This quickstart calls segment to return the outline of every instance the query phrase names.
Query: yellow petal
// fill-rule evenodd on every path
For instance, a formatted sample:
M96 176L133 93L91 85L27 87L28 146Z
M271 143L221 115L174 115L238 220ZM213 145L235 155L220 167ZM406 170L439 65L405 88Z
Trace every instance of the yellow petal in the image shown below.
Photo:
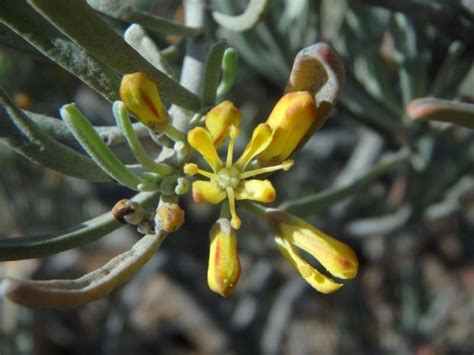
M129 74L123 76L120 87L120 96L125 105L141 122L152 130L159 131L165 126L168 121L168 114L161 100L157 86L146 74L139 72L135 73Z
M276 236L275 240L281 253L292 265L310 285L318 291L326 294L331 293L339 289L343 285L332 280L328 277L322 274L305 261L301 257L292 245L286 240Z
M329 236L301 219L294 216L290 216L284 222L280 223L279 227L282 237L292 244L305 251L317 259L326 270L336 277L344 279L349 279L356 276L358 267L358 260L356 255L352 248L345 244Z
M252 136L244 151L238 160L235 165L239 170L243 171L250 161L257 155L263 151L268 147L271 142L272 130L268 124L263 123L258 125L253 132Z
M273 133L271 145L257 157L264 165L273 164L277 164L285 160L292 154L308 131L316 117L316 109L313 97L308 91L300 91L286 94L277 103L271 113L266 123L271 127Z
M232 102L226 100L222 102L218 105L211 109L207 114L205 118L205 124L207 129L210 133L213 139L215 146L220 146L224 142L225 138L229 135L230 127L238 128L240 124L241 118L241 114L239 110L234 106Z
M261 202L268 203L273 202L276 196L275 190L273 186L269 180L258 180L255 179L251 180L245 180L240 183L237 188L235 192L235 196L237 200L253 200Z
M211 230L210 235L211 244L210 245L210 252L208 270L208 284L211 290L225 297L229 297L233 291L239 279L241 269L237 246L237 238L236 231L232 228L229 220L225 219L219 219Z
M218 204L227 197L225 191L220 188L216 183L208 181L202 181L201 180L193 182L192 187L193 198L196 203L200 203L207 202L213 204Z
M187 138L190 145L196 150L200 153L207 162L213 171L216 172L221 168L223 164L217 153L216 149L212 140L211 134L208 131L201 127L197 127L189 131Z

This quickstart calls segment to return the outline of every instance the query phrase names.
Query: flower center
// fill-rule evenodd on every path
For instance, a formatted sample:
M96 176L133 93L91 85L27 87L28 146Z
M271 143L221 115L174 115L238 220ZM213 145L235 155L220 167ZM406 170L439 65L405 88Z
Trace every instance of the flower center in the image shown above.
M222 189L226 190L227 186L228 187L235 189L239 185L240 181L240 172L237 168L233 167L228 168L224 167L217 172L218 178L216 182Z

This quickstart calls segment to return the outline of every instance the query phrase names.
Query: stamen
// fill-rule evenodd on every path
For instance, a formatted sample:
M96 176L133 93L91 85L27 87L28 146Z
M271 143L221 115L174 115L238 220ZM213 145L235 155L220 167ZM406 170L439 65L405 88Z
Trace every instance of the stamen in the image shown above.
M239 129L235 126L230 126L229 134L230 138L230 140L228 146L226 163L226 167L229 168L232 166L233 156L234 145L235 141L239 134Z
M199 174L214 180L218 180L219 178L218 174L212 173L201 169L196 165L198 164L191 163L187 163L189 164L185 164L184 169L185 174L192 176Z
M234 229L239 229L241 225L241 221L236 212L235 199L234 192L233 188L227 186L226 190L229 201L229 208L231 216L231 224Z
M278 165L261 168L247 171L242 173L239 175L240 179L245 179L259 175L271 172L282 169L282 170L286 171L290 169L293 165L294 161L290 159L285 161Z
M197 164L192 163L188 163L186 164L185 164L183 169L184 173L190 176L193 176L198 173L199 168L198 168Z
M219 179L219 175L214 173L209 172L201 169L198 169L197 173L203 176L208 177L208 178L213 180L217 180Z

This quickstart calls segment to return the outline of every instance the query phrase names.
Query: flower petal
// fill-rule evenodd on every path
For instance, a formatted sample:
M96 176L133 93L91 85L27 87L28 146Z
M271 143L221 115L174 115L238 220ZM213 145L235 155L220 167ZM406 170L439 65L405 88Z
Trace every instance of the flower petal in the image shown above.
M211 230L210 235L211 242L207 278L208 276L208 284L211 290L225 297L229 297L236 285L240 276L241 269L237 246L237 237L236 232L231 226L230 222L226 219L219 219Z
M257 157L264 165L277 164L285 160L291 155L310 128L316 117L316 109L313 96L308 91L300 91L286 94L278 101L266 122L272 128L273 132L272 141L268 148Z
M229 135L230 127L232 126L238 129L240 124L241 118L241 114L239 110L234 106L232 102L227 100L222 102L218 105L211 109L207 114L205 118L205 124L207 129L210 133L213 139L215 146L220 146L224 142L225 138Z
M251 138L244 151L238 160L234 165L241 171L243 171L251 160L267 148L271 142L272 132L271 128L268 124L262 123L257 126L254 130Z
M253 200L261 202L268 203L273 202L276 196L275 190L273 186L269 180L258 180L254 179L252 180L245 180L241 182L235 191L235 196L237 200Z
M317 259L326 270L336 277L344 279L349 279L356 276L358 267L358 261L355 252L348 245L337 240L321 231L297 217L291 216L288 223L281 223L279 227L282 235L290 243L295 245L308 253Z
M187 138L189 143L194 149L198 151L207 162L213 171L216 172L223 164L217 153L216 149L213 142L211 134L208 131L201 127L197 127L189 131Z
M209 181L205 181L200 180L193 182L192 187L193 198L196 203L200 203L207 202L213 204L217 204L226 198L226 194L224 190L222 190L216 183Z
M275 241L279 249L282 254L292 265L310 285L318 291L326 294L334 292L340 288L342 284L336 282L322 274L305 261L301 257L292 245L286 240L276 236Z

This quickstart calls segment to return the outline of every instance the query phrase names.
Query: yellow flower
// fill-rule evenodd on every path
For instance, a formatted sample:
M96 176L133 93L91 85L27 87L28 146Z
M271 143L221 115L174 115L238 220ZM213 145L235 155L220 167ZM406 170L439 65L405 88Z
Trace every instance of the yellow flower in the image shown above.
M169 119L168 114L161 100L157 86L146 74L139 72L124 75L121 82L120 91L120 95L121 99L129 110L134 113L138 120L151 129L157 131L161 131L168 122Z
M202 156L212 171L203 170L196 163L189 163L184 166L184 172L189 175L201 175L209 180L195 180L192 186L194 202L217 204L227 199L230 219L220 218L210 232L211 243L208 273L208 284L213 291L227 298L232 292L240 275L240 264L238 255L236 230L240 228L241 222L236 211L236 200L252 200L265 203L272 202L276 196L275 189L269 180L260 180L253 177L282 169L287 171L294 163L289 158L303 143L317 119L314 99L309 92L301 91L287 94L280 99L266 122L258 125L253 132L251 138L240 157L234 163L233 156L234 143L239 134L240 113L231 102L225 101L209 111L205 119L205 128L197 127L188 132L188 143ZM301 257L297 249L301 249L316 258L329 273L338 278L347 279L355 277L358 265L357 257L351 248L327 235L298 218L277 210L270 210L267 215L270 226L275 233L275 239L281 252L300 273L304 279L320 292L327 293L334 292L343 285L319 272ZM217 147L223 143L228 136L229 142L225 162L218 156Z
M281 169L288 170L293 164L293 160L288 160L276 165L253 169L247 169L250 162L267 148L272 141L273 129L268 123L259 124L255 129L250 140L239 159L234 162L233 157L234 143L239 134L240 113L230 102L217 106L218 110L214 109L206 116L205 121L206 128L198 127L189 131L187 136L189 144L202 155L210 167L212 171L203 170L193 163L186 164L184 168L185 173L189 175L197 174L207 177L209 181L198 180L193 183L193 197L196 203L207 202L213 204L217 204L228 198L232 227L236 229L240 228L241 221L236 212L236 200L252 200L267 203L274 201L276 194L274 187L269 180L250 179L256 176ZM217 152L216 145L228 136L230 137L226 160L222 161Z
M210 251L208 271L208 284L211 290L221 295L226 298L230 296L237 283L240 276L241 267L237 247L237 237L235 229L232 228L228 219L221 218L214 225L210 232Z
M331 237L299 218L278 210L273 210L267 213L268 220L270 227L275 234L275 240L281 253L310 285L320 292L325 293L330 293L339 289L342 285L317 270L302 258L297 249L298 248L306 252L312 256L331 274L335 277L342 279L350 279L356 277L358 266L358 260L354 251L347 245Z

